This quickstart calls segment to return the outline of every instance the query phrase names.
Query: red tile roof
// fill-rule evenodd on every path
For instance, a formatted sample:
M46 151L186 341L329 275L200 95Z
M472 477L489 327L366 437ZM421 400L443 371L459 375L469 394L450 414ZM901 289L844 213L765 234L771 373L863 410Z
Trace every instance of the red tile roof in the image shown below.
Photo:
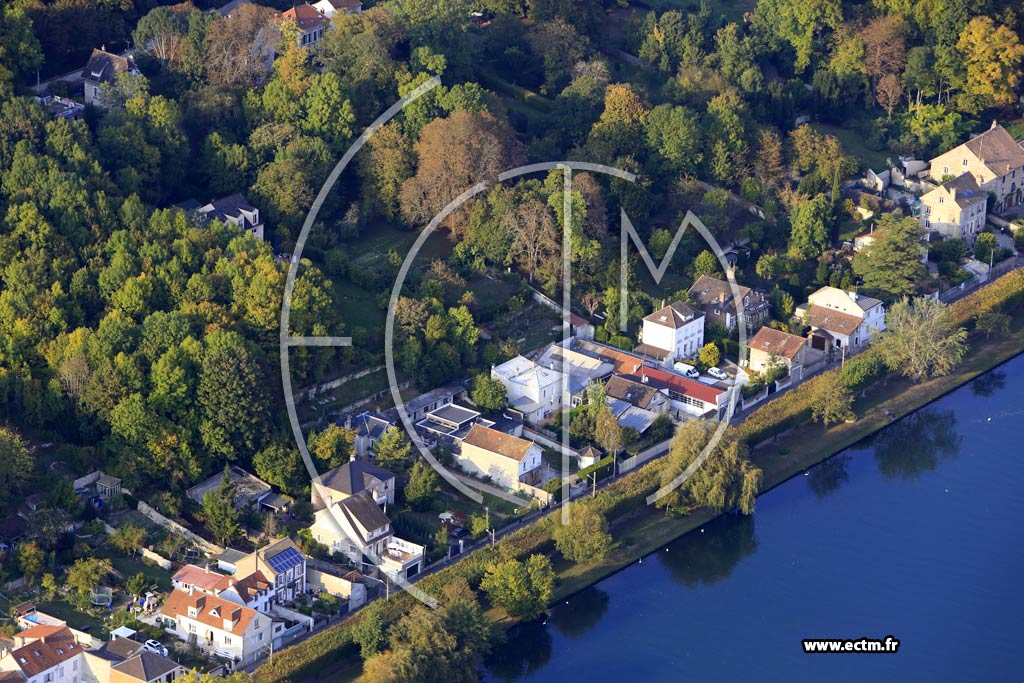
M64 630L66 630L66 626L55 624L38 624L25 630L15 634L15 642L26 644L38 639L40 639L55 635Z
M41 629L46 629L48 634L28 644L13 650L9 655L27 678L31 678L63 662L71 659L83 652L83 648L78 644L70 630L65 627L53 627L39 626L28 630Z
M229 631L235 635L242 635L258 613L251 609L212 595L201 593L190 594L180 590L173 590L161 610L162 614L176 620L179 615L199 622L216 629ZM189 607L197 608L196 616L189 616ZM233 622L230 628L225 629L224 624L225 619Z
M328 24L329 20L325 17L316 9L308 4L297 5L281 14L282 18L293 19L301 30L305 32L309 31L317 27Z
M805 338L790 334L768 327L761 327L750 341L747 347L766 353L788 359L793 360L807 342Z
M229 577L223 574L217 572L213 572L208 569L189 564L182 567L173 577L173 581L195 586L197 588L202 590L211 592L217 590L223 581Z
M725 391L721 389L662 370L650 367L643 367L629 378L643 383L646 377L646 383L661 388L665 388L713 405L717 405L717 400Z

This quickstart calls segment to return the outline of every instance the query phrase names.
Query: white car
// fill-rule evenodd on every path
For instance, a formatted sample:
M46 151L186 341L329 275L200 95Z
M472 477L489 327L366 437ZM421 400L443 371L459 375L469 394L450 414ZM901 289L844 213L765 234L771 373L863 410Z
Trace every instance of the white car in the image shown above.
M715 378L720 380L724 380L728 379L728 375L722 370L717 367L711 367L707 369L707 374Z
M144 643L143 648L157 654L167 657L168 655L168 649L158 641L151 638Z

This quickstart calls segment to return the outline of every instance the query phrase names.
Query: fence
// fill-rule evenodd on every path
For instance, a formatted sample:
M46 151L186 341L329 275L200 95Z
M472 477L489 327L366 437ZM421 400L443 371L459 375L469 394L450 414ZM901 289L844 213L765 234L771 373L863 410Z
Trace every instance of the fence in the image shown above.
M304 387L295 393L296 401L311 400L317 395L331 390L338 387L347 382L356 380L384 369L384 365L378 365L373 367L364 369L354 373L312 386Z
M218 555L224 552L224 548L203 538L176 522L164 516L143 501L138 502L138 511L152 521L171 532L182 536L188 541L209 555Z
M1013 257L993 266L990 272L983 276L974 278L967 282L963 283L958 287L950 289L937 295L938 300L948 304L958 300L964 297L997 278L1011 271L1024 267L1024 259L1017 257Z

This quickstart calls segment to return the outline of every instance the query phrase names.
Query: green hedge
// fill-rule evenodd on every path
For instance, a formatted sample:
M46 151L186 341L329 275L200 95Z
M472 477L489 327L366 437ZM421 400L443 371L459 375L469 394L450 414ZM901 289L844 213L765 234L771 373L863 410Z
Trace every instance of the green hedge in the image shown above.
M540 112L547 113L553 109L553 103L548 99L532 91L513 84L503 79L492 72L482 71L478 74L479 83L494 91L511 97Z
M581 469L577 472L577 478L582 482L596 472L598 480L602 480L612 475L614 468L614 456L609 455L603 458L596 463L588 467Z

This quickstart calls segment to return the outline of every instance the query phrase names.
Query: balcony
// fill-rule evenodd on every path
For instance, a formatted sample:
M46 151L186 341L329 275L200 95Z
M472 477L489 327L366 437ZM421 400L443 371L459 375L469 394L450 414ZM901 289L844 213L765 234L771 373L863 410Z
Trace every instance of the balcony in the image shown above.
M382 562L381 569L387 574L392 577L407 578L419 572L422 568L422 563L425 547L393 536L388 543L387 547L381 558Z

